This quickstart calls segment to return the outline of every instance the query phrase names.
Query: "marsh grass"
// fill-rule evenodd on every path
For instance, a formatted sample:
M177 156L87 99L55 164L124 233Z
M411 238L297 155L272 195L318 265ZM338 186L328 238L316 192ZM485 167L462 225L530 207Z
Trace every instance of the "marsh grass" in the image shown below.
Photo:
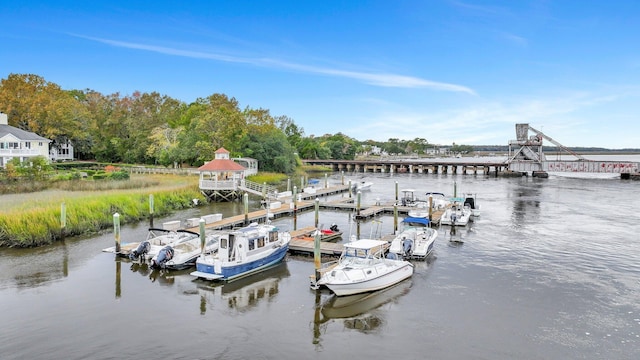
M264 172L260 172L260 173L253 175L247 177L248 180L259 183L266 183L270 185L276 185L280 184L284 181L286 181L288 177L286 174L278 173Z
M187 208L193 206L192 199L205 200L198 190L196 177L163 175L159 176L140 176L146 178L128 180L142 187L133 187L125 186L118 189L96 188L92 190L49 190L37 193L5 195L0 195L0 246L11 247L30 247L49 244L61 238L61 204L65 202L66 212L66 221L65 236L71 236L94 233L113 226L113 213L119 213L122 224L143 220L149 216L149 195L154 194L154 216L164 216L175 210Z

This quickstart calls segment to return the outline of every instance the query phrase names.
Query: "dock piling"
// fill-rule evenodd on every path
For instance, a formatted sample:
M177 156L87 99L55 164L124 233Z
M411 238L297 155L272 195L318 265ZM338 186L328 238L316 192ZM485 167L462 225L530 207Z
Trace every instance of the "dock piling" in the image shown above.
M318 228L319 222L319 202L320 202L319 198L316 198L315 201L315 227Z
M244 225L247 226L248 226L249 222L249 218L248 213L249 215L248 206L248 193L245 193L243 196L244 210L244 214L245 216L244 221Z
M154 196L153 194L149 194L149 206L150 224L149 228L153 228L154 207Z
M113 216L114 229L115 243L115 252L116 254L120 253L121 248L120 227L120 215L116 212Z
M205 245L205 220L202 218L200 218L199 223L199 231L201 247L201 253L204 253Z
M314 258L315 272L315 276L316 284L320 277L321 262L320 243L320 230L316 228L314 235Z

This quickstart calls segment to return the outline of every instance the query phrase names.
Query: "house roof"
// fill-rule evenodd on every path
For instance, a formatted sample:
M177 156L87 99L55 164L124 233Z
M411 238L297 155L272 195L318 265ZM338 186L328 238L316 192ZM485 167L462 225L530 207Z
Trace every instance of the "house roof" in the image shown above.
M0 139L7 135L12 135L18 139L22 141L34 141L51 142L51 140L47 139L36 134L32 132L30 132L8 125L0 125Z
M231 153L223 147L222 147L215 151L216 154L223 153Z
M208 162L197 169L201 172L204 171L242 171L246 170L246 168L232 160L228 159L215 159Z

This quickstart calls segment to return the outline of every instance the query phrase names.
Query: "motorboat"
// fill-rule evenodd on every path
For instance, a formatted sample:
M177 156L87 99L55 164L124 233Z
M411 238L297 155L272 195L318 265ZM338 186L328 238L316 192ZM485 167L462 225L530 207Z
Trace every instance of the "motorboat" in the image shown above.
M441 218L440 222L442 225L461 226L466 226L470 219L472 212L471 208L467 205L465 205L461 202L465 199L459 198L453 198L452 200L453 202L451 206L446 209Z
M333 224L327 229L319 229L320 241L327 242L335 242L342 239L343 232L338 228L337 224ZM294 239L311 241L315 241L316 230L309 233L305 233L294 237Z
M192 276L208 280L229 281L238 279L267 269L281 262L287 253L291 237L289 232L281 231L275 225L253 223L248 226L228 232L220 237L218 251L211 254L201 254L196 261L196 271L192 272Z
M464 197L464 206L469 206L470 210L471 208L472 216L476 217L480 216L480 206L477 202L476 195L474 194L465 194Z
M414 194L415 190L413 189L402 189L401 192L402 192L402 196L400 200L400 205L403 206L409 207L416 206L417 202L419 202L419 201L415 196Z
M202 254L209 254L218 250L219 244L219 240L222 235L219 233L205 235L204 242L200 237L194 238L184 238L161 249L156 255L151 258L151 268L157 268L175 270L179 270L188 268L194 266L197 258Z
M438 237L438 233L436 229L430 227L430 221L423 217L408 217L402 220L402 229L392 241L389 249L388 258L407 259L426 259L433 249L435 241Z
M443 210L451 204L451 200L444 194L440 192L426 192L427 200L427 205L431 200L431 206L434 211L439 211Z
M355 184L353 187L356 192L358 191L362 191L371 190L371 188L373 184L373 182L362 181L360 182Z
M148 234L146 239L138 242L129 242L121 245L120 250L116 255L134 260L146 262L159 253L164 248L168 245L183 241L199 238L199 234L188 230L170 230L159 228L149 228ZM102 250L106 252L115 252L115 246Z
M412 276L414 271L414 265L405 260L385 258L384 254L388 246L388 241L369 239L361 239L344 244L342 253L337 262L328 263L319 271L321 275L317 281L312 277L312 288L327 287L337 296L343 296L374 291L386 288Z

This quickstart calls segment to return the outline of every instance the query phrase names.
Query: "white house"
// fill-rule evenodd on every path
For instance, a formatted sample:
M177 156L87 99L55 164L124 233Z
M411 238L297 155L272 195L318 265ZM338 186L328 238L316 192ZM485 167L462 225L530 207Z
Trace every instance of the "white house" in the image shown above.
M49 155L52 162L59 161L70 161L74 159L74 149L71 141L67 140L66 143L56 145L51 147L51 150L49 151Z
M0 112L0 167L5 167L6 164L14 158L19 158L21 162L28 161L30 157L42 156L49 159L49 145L52 141L42 137L34 133L30 132L8 125L8 115Z

